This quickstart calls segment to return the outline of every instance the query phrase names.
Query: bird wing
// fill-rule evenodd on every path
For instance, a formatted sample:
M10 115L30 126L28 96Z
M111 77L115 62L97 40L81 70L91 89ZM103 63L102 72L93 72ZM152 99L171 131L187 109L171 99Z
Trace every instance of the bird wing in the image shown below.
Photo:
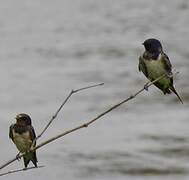
M168 73L168 75L172 75L172 65L170 61L168 56L164 53L162 54L162 58L161 58L165 68ZM171 85L172 87L173 83L173 77L170 77Z
M35 131L33 127L32 126L28 126L28 129L30 134L30 138L32 141L33 142L36 137ZM35 144L36 146L36 143Z
M23 156L24 160L24 164L27 169L27 167L30 161L31 160L35 166L36 168L37 166L37 164L38 160L37 162L36 150L33 151L28 153ZM36 136L34 128L30 125L28 125L27 128L28 132L29 130L30 139L32 142L32 144L34 140L35 140ZM35 148L36 143L35 141L34 145Z
M141 70L148 79L148 73L145 62L144 61L143 57L140 56L139 59L139 63L138 68L140 72Z
M13 131L14 124L12 124L9 128L9 138L12 139L13 143L14 142Z
M162 55L162 61L164 64L164 66L166 70L169 74L172 74L172 66L168 56L164 53Z

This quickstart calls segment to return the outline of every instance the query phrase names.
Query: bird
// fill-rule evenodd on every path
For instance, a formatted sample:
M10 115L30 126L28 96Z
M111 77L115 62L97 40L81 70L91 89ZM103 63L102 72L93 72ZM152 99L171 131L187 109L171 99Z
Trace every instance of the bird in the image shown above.
M152 38L146 40L142 43L144 46L145 50L143 54L139 57L139 63L138 67L139 71L142 71L145 76L151 81L153 81L159 77L164 75L166 76L153 84L158 88L165 94L171 94L172 91L178 98L183 105L183 102L181 98L177 92L173 84L173 80L172 65L170 61L168 56L164 53L162 45L160 41L156 39ZM147 91L147 87L143 87L146 89Z
M11 125L9 129L9 138L12 139L13 142L16 146L20 153L25 153L23 156L24 164L26 170L26 168L31 160L35 167L37 167L37 160L36 151L29 152L30 149L33 144L33 148L34 147L36 146L36 142L33 141L36 139L36 135L34 129L32 125L31 119L29 115L24 113L19 113L21 114L16 115L15 120L16 118L16 123ZM18 157L19 154L16 156Z

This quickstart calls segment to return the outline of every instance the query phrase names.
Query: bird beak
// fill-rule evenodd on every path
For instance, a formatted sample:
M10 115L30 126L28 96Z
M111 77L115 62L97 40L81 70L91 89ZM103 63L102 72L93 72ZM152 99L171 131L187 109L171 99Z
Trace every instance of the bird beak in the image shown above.
M144 45L144 43L141 44Z

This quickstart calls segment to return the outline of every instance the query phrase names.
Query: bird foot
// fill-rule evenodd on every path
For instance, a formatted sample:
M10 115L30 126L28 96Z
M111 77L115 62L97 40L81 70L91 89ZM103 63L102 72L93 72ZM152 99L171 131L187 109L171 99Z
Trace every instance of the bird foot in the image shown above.
M16 155L16 158L19 162L21 158L20 155L21 153L20 152Z
M148 91L148 83L144 85L144 89L147 91Z
M173 76L173 74L171 73L166 73L168 78L172 78Z

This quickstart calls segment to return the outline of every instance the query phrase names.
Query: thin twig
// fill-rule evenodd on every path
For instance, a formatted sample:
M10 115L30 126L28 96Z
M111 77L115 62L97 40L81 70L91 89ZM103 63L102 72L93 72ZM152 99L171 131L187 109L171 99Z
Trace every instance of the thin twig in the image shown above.
M42 131L36 138L33 143L34 145L38 138L39 139L41 137L48 128L53 121L57 116L60 111L66 103L71 97L72 95L79 92L79 91L86 90L86 89L93 88L99 86L104 85L104 83L99 83L101 84L97 84L81 88L75 90L71 90L71 92L69 94L57 110L48 123Z
M57 116L60 111L67 102L71 97L72 95L81 91L84 90L91 88L93 88L99 86L104 85L104 83L100 83L98 84L93 85L89 86L88 86L73 90L70 91L69 95L68 95L60 106L52 117L48 123L42 131L36 138L33 142L32 146L31 146L32 148L37 140L38 139L43 135L53 121ZM10 164L19 158L19 157L17 157L7 162L7 164ZM8 165L4 165L6 166L1 166L0 169L2 169ZM25 154L25 153L21 154L20 154L20 158Z
M120 102L116 104L111 107L94 118L86 123L83 124L79 126L64 132L40 144L34 148L32 149L34 150L38 149L43 146L57 139L73 132L82 128L88 127L89 125L93 123L99 119L103 116L115 109L121 105L134 98L139 94L144 91L146 87L150 87L153 84L161 79L166 76L165 74L163 75L151 82L147 82L143 88L138 91L133 95L132 95Z
M46 166L39 166L37 167L33 167L25 168L14 170L9 171L4 173L1 173L0 176L4 176L5 175L14 173L22 171L25 171L33 169L42 168Z
M31 150L29 151L33 151L38 149L49 143L54 141L66 135L78 130L82 128L85 128L99 119L103 116L115 109L121 105L134 98L138 95L145 90L146 86L147 88L149 87L156 82L160 80L166 76L166 74L163 75L151 82L150 81L146 83L144 87L139 90L134 94L125 99L120 102L116 104L111 107L94 118L86 123L85 123L74 128L66 131L47 140L41 143L35 147L31 147ZM22 156L26 154L24 153L23 153L13 159L0 166L0 169L2 169L18 159L19 158L24 157Z

